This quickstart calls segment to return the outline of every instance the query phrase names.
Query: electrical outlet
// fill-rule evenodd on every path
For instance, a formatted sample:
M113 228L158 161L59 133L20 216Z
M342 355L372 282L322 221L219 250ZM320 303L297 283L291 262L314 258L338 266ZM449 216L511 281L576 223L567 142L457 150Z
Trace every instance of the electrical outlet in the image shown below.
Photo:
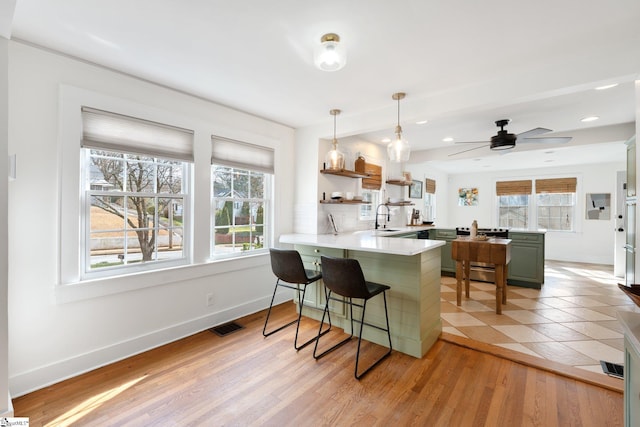
M212 293L208 293L206 296L206 305L208 306L212 306L214 301L213 295Z

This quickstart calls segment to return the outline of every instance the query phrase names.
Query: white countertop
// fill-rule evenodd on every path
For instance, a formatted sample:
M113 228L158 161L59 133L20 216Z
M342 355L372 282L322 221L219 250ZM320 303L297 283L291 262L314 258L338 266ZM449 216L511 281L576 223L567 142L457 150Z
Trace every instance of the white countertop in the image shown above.
M624 335L628 338L630 343L635 347L636 351L640 352L640 314L626 311L619 311L617 315L621 325L624 331Z
M307 245L332 248L384 253L397 255L412 256L445 245L445 241L436 240L391 237L387 236L399 235L411 232L415 232L433 227L424 227L404 227L392 228L393 231L369 230L337 234L289 234L281 235L279 240L281 243Z

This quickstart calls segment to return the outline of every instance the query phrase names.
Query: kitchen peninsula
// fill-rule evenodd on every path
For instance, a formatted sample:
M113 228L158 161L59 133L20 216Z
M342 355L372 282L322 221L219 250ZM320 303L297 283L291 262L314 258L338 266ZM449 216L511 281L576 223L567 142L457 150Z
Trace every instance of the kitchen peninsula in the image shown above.
M393 349L420 359L436 341L442 330L440 307L441 248L446 242L434 240L401 238L405 233L419 231L412 227L411 229L383 230L370 230L336 235L328 234L287 234L280 237L280 243L293 245L301 254L305 268L320 271L320 256L329 256L358 259L367 280L388 285L392 288L388 294L389 316ZM320 320L325 302L324 287L319 283L308 289L303 315ZM331 304L331 318L334 325L350 333L350 317L344 304ZM382 299L373 299L367 305L367 323L384 325L384 308ZM373 328L364 328L363 339L385 345L386 335Z

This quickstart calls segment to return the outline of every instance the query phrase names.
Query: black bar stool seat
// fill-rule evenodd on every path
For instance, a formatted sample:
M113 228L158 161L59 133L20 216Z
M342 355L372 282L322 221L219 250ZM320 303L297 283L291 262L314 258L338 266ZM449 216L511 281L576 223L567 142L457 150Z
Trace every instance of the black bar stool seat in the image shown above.
M354 338L354 322L360 323L354 375L356 379L360 379L373 368L391 354L392 348L386 295L386 291L391 288L387 285L366 281L359 262L354 259L329 257L321 256L323 281L327 289L327 297L320 328L314 349L314 359L319 359ZM351 335L323 352L317 355L318 347L325 315L329 314L329 303L331 299L350 305ZM358 374L358 370L362 333L365 325L387 332L389 344L389 350L366 369ZM369 323L365 323L366 302L378 294L383 294L386 323L386 329ZM353 312L353 305L362 309L361 319L354 319ZM353 302L353 298L363 300L362 304ZM345 300L332 296L334 293L345 298Z
M270 255L272 270L277 279L263 329L263 336L267 337L293 324L297 324L294 342L294 349L299 350L318 339L316 336L298 346L298 335L304 300L308 285L317 281L322 278L322 273L311 270L305 269L299 252L292 250L287 250L274 248L270 248ZM297 291L299 311L297 319L280 326L269 332L266 331L274 301L278 287L282 287L295 290ZM323 335L329 331L331 327L331 320L329 317L329 328L320 334Z

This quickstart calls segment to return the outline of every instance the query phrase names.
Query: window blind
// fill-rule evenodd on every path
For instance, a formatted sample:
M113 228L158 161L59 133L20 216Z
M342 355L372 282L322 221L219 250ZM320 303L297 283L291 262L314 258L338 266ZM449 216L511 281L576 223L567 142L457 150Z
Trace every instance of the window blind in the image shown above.
M436 181L428 178L426 180L425 187L425 191L426 193L435 194L436 192Z
M532 180L518 180L516 181L504 181L496 182L496 196L513 195L530 195L532 192Z
M270 148L260 146L253 144L216 136L212 136L212 152L211 163L221 165L273 174L274 172L274 150Z
M173 126L88 107L82 107L82 128L83 135L81 143L82 147L137 154L144 154L156 157L162 157L193 162L193 131Z
M535 181L536 189L536 194L545 193L575 193L577 185L577 178L572 178L546 179L540 179Z

